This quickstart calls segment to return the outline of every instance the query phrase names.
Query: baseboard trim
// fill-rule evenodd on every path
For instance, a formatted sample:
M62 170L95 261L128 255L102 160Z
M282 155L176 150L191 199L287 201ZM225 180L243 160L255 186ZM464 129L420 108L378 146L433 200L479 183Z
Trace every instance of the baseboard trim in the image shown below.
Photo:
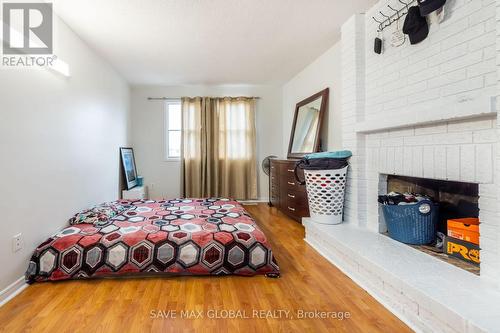
M28 287L28 285L25 281L25 277L23 276L5 288L4 290L0 291L0 307L2 306L12 299L20 293L26 288Z
M332 255L328 254L326 250L317 242L310 238L308 239L307 237L303 240L309 245L332 264L335 266L346 275L355 283L358 285L374 298L383 306L392 313L399 319L407 325L412 330L417 333L421 333L424 332L411 321L400 311L396 309L390 304L385 301L379 294L379 292L375 290L361 279L359 278L339 261L335 259Z
M266 203L267 203L270 201L266 198L258 198L260 199L248 200L238 200L239 203L243 205L248 204Z

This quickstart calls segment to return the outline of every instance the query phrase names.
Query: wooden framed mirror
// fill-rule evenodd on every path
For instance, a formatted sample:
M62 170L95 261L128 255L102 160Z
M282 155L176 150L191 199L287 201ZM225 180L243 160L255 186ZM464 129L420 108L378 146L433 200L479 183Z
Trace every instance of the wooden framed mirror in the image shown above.
M311 153L318 152L320 148L320 139L322 124L328 101L329 95L329 87L319 92L300 102L296 106L292 127L287 158L300 158L307 154Z

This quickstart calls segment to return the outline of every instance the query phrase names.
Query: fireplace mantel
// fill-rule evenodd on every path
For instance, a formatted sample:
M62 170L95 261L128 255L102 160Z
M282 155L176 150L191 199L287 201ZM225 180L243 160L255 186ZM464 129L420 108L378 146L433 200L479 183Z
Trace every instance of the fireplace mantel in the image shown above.
M440 107L429 103L427 108L420 104L417 109L408 112L403 115L394 114L394 117L377 117L373 119L368 118L364 121L356 124L355 131L360 134L367 133L372 133L376 132L415 126L423 126L431 124L436 124L446 122L464 120L475 118L493 116L497 114L496 105L496 97L483 97L476 99L459 101L450 106ZM440 108L440 112L436 112L436 108Z

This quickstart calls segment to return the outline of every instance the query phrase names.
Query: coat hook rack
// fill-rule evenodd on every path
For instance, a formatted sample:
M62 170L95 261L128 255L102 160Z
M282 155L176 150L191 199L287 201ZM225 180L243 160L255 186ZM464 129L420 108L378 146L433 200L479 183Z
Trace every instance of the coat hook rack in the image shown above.
M383 23L382 21L378 21L375 17L372 16L372 19L376 22L378 23L379 27L377 31L378 32L382 31L383 30L382 23Z
M382 17L382 20L377 19L376 17L372 16L372 18L378 25L377 32L381 32L391 25L396 22L408 13L409 6L413 4L417 0L410 0L409 2L405 2L401 0L398 0L398 2L405 6L400 9L396 9L390 5L386 5L393 13L389 15L384 14L381 10L379 13Z

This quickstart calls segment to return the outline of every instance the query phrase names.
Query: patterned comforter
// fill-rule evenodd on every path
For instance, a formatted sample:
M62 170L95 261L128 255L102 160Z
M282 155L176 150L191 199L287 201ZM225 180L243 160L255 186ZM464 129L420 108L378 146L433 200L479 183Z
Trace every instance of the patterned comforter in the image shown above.
M246 275L265 274L269 276L279 276L279 269L265 235L258 227L253 219L238 202L222 198L196 199L123 201L119 202L130 205L128 209L98 227L92 224L76 224L64 229L39 245L32 256L26 275L27 282L86 278L144 273L166 273L184 275Z

